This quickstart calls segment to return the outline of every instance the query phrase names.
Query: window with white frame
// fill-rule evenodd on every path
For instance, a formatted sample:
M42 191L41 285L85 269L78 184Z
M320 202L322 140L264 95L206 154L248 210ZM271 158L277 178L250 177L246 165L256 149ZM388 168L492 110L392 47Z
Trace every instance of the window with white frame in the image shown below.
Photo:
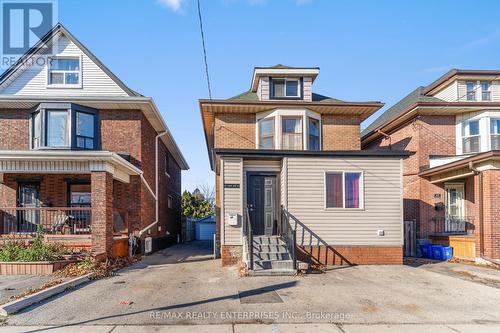
M462 131L462 149L464 154L480 152L480 133L479 120L473 120L467 122L463 124Z
M482 95L482 101L491 101L491 82L489 81L481 81Z
M333 172L325 172L325 208L359 208L363 207L362 182L362 172L352 172L337 171Z
M314 118L308 117L308 150L316 150L314 151L320 150L320 125L319 120Z
M274 77L271 81L271 98L301 98L301 85L299 79L274 79Z
M469 82L466 82L466 95L467 101L475 101L476 99L476 93L475 82L471 81L467 81Z
M303 136L302 117L286 116L282 118L282 149L287 150L303 150Z
M266 118L259 120L258 124L259 130L259 148L262 149L274 149L274 117L270 117L272 118Z
M48 86L76 86L80 85L81 81L81 66L79 57L72 57L70 58L66 57L62 58L57 57L53 58L49 58L48 67Z
M490 121L490 131L491 149L494 150L500 150L500 118L492 118Z

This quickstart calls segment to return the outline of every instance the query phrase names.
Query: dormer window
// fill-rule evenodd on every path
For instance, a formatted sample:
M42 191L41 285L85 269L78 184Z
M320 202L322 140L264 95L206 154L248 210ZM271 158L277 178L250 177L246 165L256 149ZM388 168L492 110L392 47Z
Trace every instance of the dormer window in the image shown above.
M49 58L48 65L48 85L54 87L79 87L81 84L81 70L80 57L53 57Z
M272 98L277 99L286 99L288 98L297 99L301 98L301 79L277 79L271 79L271 94Z
M491 101L491 82L489 81L481 81L482 95L482 101Z

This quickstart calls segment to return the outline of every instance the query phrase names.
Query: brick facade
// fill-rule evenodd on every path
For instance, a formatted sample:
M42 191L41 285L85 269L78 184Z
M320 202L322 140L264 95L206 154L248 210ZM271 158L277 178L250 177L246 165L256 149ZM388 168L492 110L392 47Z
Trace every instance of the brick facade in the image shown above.
M360 131L360 117L344 115L329 115L323 114L321 118L322 120L322 150L361 150Z
M221 245L221 262L222 266L230 266L238 264L241 260L243 251L242 250L242 246Z
M140 110L99 110L101 149L122 154L134 165L143 170L145 179L153 191L155 190L155 140L156 132ZM159 148L159 223L143 236L160 237L171 237L174 241L180 232L181 196L181 169L171 155L169 159L169 168L167 177L165 157L168 151L160 139ZM152 223L155 219L155 200L139 176L131 176L129 184L121 183L115 180L111 182L111 190L105 193L111 193L111 207L126 212L130 232L141 230ZM0 110L0 150L30 150L30 139L30 110ZM22 177L37 177L40 181L41 200L43 205L62 206L67 206L67 183L65 179L74 178L91 180L91 174L81 175L42 174L40 175L22 175ZM4 174L4 183L0 183L0 207L16 207L17 179L21 175L11 174ZM100 238L104 243L100 245L94 245L94 250L109 250L107 238ZM172 196L173 205L169 209L167 197ZM112 223L110 228L106 227L106 231L112 230ZM99 185L91 183L92 187ZM94 205L94 192L92 197ZM112 219L106 220L111 223ZM101 217L99 221L105 220Z
M225 114L221 113L215 115L215 139L214 148L229 148L252 149L256 148L256 114Z

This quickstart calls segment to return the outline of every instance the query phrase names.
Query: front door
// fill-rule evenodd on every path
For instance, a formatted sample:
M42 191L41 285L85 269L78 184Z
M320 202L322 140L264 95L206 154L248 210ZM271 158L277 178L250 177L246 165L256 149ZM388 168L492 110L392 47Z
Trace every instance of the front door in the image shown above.
M257 175L249 175L248 180L248 188L247 192L248 200L248 207L252 227L254 235L273 235L276 229L277 219L277 183L275 175Z
M31 183L19 183L18 188L18 207L23 208L23 210L18 211L17 216L17 232L36 232L36 227L40 220L40 214L39 210L29 208L36 208L40 207L40 184L35 182Z
M463 221L465 216L464 197L464 183L446 183L445 186L445 211L446 215L445 222L445 232L449 232L462 231L463 225Z

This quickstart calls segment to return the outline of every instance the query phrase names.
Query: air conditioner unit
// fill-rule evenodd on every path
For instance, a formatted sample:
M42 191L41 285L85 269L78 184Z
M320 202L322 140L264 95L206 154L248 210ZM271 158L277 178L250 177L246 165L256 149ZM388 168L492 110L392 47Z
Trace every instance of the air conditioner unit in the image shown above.
M147 237L146 239L145 237L145 247L144 247L146 255L147 254L152 252L152 239L151 237Z

